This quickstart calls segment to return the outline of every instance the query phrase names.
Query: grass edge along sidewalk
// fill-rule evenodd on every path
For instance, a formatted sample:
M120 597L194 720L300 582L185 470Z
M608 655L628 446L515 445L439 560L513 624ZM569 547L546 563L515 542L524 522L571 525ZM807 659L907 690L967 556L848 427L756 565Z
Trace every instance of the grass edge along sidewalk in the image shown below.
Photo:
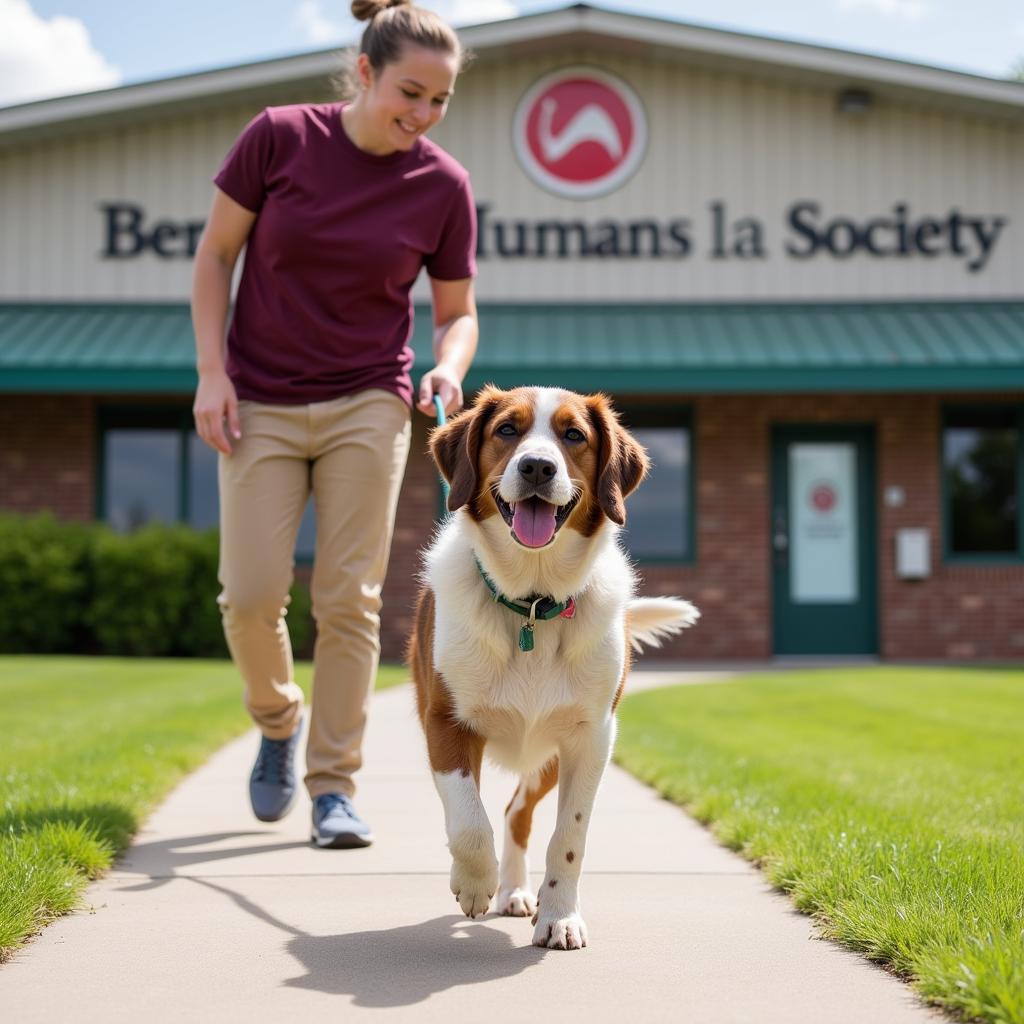
M2 656L0 664L0 963L52 920L76 908L89 882L106 872L146 818L178 782L224 744L252 727L241 700L241 682L231 662L222 660L98 658L47 656ZM381 666L377 689L406 680L408 672L401 666ZM308 695L312 666L298 663L295 676Z
M824 933L908 979L924 998L961 1017L1008 1024L1024 1023L1024 673L1015 669L876 667L763 675L716 686L671 687L630 696L621 705L616 762L709 825L721 842L762 866L772 883L791 895L799 909L815 916Z

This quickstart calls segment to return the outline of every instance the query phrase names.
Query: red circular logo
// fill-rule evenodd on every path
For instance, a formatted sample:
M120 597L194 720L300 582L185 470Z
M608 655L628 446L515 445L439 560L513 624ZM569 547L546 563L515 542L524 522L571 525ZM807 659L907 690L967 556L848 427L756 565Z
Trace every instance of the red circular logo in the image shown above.
M573 198L589 198L609 193L626 181L635 171L643 157L646 141L646 120L641 102L629 86L612 74L592 68L565 68L545 76L527 91L517 109L514 121L514 145L522 166L535 182L557 195Z
M811 503L817 511L824 512L829 512L833 510L837 503L837 496L833 487L829 484L819 484L812 487L811 498Z

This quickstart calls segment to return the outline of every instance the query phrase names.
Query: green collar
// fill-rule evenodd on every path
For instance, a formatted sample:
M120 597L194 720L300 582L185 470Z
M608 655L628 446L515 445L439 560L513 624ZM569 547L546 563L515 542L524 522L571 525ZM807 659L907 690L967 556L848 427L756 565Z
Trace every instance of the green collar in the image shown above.
M541 596L532 600L516 601L504 597L498 590L477 559L476 563L479 573L496 602L528 619L520 630L519 645L521 651L526 652L533 650L533 628L536 619L549 620L556 617L573 618L575 613L575 600L570 596L565 602L555 602L551 596Z

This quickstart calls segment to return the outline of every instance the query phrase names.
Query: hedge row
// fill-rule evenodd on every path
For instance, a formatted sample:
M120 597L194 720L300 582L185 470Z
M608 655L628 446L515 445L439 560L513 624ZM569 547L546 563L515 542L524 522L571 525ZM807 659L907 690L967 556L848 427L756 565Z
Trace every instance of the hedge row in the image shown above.
M92 653L117 655L214 657L227 655L217 602L218 531L199 532L183 526L150 525L130 534L117 534L102 523L62 523L45 513L28 517L0 513L0 653ZM295 651L306 651L311 627L308 590L297 584L292 590L288 621Z

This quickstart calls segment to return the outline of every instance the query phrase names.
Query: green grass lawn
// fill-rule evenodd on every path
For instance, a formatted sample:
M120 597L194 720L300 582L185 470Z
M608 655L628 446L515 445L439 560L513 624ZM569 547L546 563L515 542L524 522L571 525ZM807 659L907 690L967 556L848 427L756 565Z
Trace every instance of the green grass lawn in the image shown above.
M872 668L770 674L721 684L641 692L623 702L616 760L710 826L722 842L763 866L771 880L820 921L826 934L909 977L922 995L964 1017L996 1022L1024 1022L1024 670L947 669Z
M250 728L242 703L240 679L230 662L222 661L0 656L0 962L40 926L76 906L89 879L106 870L152 809L184 775L198 766L221 745ZM393 685L408 677L401 666L381 666L377 688ZM297 680L309 694L310 665L296 665Z

